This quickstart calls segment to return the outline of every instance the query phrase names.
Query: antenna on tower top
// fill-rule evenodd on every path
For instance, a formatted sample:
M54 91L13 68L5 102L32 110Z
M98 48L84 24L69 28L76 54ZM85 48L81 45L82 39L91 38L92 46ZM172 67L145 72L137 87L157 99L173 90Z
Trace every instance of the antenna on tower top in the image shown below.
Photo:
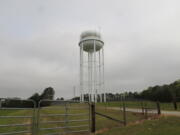
M99 25L98 28L99 33L101 33L101 27Z

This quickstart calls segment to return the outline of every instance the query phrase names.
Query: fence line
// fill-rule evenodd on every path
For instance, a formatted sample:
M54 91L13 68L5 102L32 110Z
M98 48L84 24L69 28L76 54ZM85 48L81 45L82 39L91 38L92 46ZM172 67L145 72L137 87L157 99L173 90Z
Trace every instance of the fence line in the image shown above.
M15 111L20 112L19 116L16 112L15 114L11 113L3 114L0 113L0 119L11 119L18 120L13 123L8 122L4 124L0 122L0 128L7 128L19 127L19 130L15 131L11 131L8 129L7 132L1 132L0 130L0 135L26 134L37 135L41 134L42 135L50 135L67 134L82 133L86 134L86 135L91 133L89 132L95 133L96 129L96 115L103 117L124 125L124 127L127 123L127 116L128 108L125 101L122 101L122 108L120 108L120 111L122 111L122 119L115 118L106 114L97 111L95 105L95 103L81 103L77 101L68 101L46 100L41 100L37 105L35 101L31 100L21 100L24 102L29 102L31 103L31 107L20 108L20 107L14 108L16 107L6 107L1 104L5 99L1 99L0 102L0 111L14 112ZM147 119L149 112L150 114L152 110L157 112L157 114L161 114L161 110L159 101L154 106L148 107L147 103L140 101L140 108L142 111L141 115L142 113ZM22 119L27 119L28 123L26 122L22 123L17 121L24 120ZM22 130L23 127L29 129L27 130ZM107 104L105 103L106 112L107 110ZM25 112L30 110L31 114ZM22 116L21 111L25 114L23 115ZM27 110L25 111L23 112L23 110ZM52 110L56 110L55 112ZM15 100L18 101L20 100Z

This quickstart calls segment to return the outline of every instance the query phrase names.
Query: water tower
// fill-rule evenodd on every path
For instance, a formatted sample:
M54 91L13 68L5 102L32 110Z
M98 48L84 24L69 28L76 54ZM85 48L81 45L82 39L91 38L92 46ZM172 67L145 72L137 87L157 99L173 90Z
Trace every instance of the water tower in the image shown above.
M86 98L89 102L106 102L106 95L104 89L104 44L103 39L102 41L100 33L93 31L86 31L81 34L80 39L79 45L80 49L80 92L81 94L80 99L83 103L84 102ZM86 97L85 96L86 93Z

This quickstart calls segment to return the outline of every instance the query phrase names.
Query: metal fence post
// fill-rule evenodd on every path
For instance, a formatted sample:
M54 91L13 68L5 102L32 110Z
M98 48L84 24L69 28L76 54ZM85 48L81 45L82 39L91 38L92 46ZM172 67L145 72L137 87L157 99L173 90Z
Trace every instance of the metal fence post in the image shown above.
M68 131L68 109L67 102L65 102L65 125L66 129L64 129Z
M177 99L173 100L173 105L175 110L177 110L177 104L176 100Z
M125 127L127 123L126 114L126 108L124 100L123 103L123 117L124 121L124 125Z
M37 108L37 109L36 113L37 111L36 116L36 125L35 123L36 127L35 131L37 135L39 134L39 128L40 114L41 104L42 100L41 99L38 103Z
M91 122L92 120L91 125L91 132L94 133L95 133L96 129L96 119L95 114L96 116L95 111L95 104L93 102L91 105Z
M161 113L160 103L158 101L157 104L157 112L159 116Z
M32 135L36 135L36 102L34 100L30 100L28 101L32 101L33 105L33 109L32 120Z
M144 114L144 106L143 102L141 102L142 112L143 116Z
M145 119L149 118L148 117L148 110L146 106L145 111Z

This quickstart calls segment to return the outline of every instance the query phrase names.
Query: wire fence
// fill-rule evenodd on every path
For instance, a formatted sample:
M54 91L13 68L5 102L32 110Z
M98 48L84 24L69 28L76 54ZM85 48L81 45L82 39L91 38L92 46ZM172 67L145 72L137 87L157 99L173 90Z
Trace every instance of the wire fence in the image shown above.
M67 135L85 135L99 131L104 129L122 126L126 126L128 124L150 118L155 117L161 113L160 107L162 105L158 102L142 101L123 101L125 100L117 101L111 101L104 103L93 103L74 101L49 100L42 100L37 104L32 100L18 100L0 99L0 135L12 135L16 134L23 135L58 135L62 134ZM17 106L13 103L18 103L26 106Z
M157 116L161 113L160 106L159 102L141 101L122 101L124 100L118 101L112 101L111 99L111 101L104 103L97 103L95 104L96 124L96 130L98 130L110 128L114 127L125 126L128 124L140 121L146 119L153 118Z

